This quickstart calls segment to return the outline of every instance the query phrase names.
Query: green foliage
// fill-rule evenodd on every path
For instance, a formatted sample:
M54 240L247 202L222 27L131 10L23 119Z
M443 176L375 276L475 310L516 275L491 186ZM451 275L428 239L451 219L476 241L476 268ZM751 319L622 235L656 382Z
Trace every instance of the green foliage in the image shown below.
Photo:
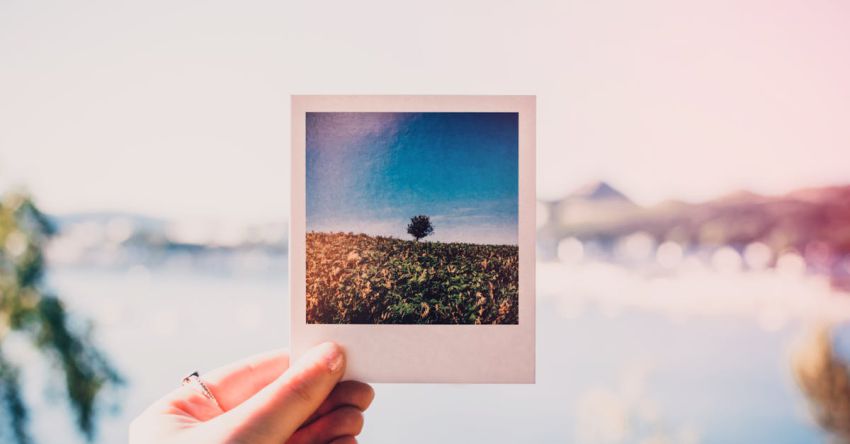
M429 217L425 215L418 215L411 218L411 222L407 225L407 233L413 236L416 241L433 233L434 230Z
M518 324L518 247L508 245L484 245L460 243L421 243L384 237L337 233L307 233L307 263L306 298L308 323L405 324Z
M74 328L71 318L60 299L44 290L42 282L44 267L43 249L54 228L28 197L22 194L14 193L6 196L0 204L0 441L5 436L17 443L31 442L27 429L28 410L21 391L19 374L24 363L11 362L4 350L9 338L17 336L27 341L47 359L63 379L70 406L75 415L77 427L89 439L93 439L96 414L105 388L122 384L122 378L91 342L90 331Z

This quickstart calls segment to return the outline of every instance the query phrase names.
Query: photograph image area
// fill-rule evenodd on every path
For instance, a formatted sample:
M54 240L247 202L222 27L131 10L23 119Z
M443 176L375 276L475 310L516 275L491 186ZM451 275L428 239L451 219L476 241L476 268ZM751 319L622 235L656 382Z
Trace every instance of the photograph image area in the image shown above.
M518 191L518 112L306 112L306 317L309 324L519 324Z

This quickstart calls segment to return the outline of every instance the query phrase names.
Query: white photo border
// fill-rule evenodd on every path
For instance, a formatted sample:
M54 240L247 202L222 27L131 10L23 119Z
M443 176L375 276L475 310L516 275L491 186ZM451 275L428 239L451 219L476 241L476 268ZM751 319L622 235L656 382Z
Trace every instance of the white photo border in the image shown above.
M292 359L296 359L313 345L332 340L345 348L347 360L345 380L358 380L371 383L535 383L535 257L536 251L535 236L536 196L535 192L536 114L536 95L497 95L493 96L459 95L291 95L291 206L289 248L290 304L290 335ZM518 162L519 174L518 201L519 297L518 324L504 325L308 324L306 317L306 112L518 112Z

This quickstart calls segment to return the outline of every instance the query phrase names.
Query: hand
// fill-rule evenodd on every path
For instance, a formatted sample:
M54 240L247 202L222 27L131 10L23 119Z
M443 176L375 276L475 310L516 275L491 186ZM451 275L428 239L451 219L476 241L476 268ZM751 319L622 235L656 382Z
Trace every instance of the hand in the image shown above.
M263 354L220 368L202 376L204 383L219 403L207 399L202 392L191 386L180 387L154 403L132 422L130 429L130 444L232 443L249 444L299 444L316 443L353 444L363 425L363 413L374 397L374 390L367 384L351 381L339 382L345 370L345 356L340 347L332 343L324 343L308 351L301 359L290 366L288 353L280 351Z

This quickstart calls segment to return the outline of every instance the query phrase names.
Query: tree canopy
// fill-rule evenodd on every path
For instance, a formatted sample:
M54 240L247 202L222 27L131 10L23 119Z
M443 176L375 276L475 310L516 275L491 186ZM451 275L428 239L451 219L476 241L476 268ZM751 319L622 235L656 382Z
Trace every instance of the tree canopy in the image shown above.
M416 241L433 233L434 230L429 217L425 215L418 215L411 218L411 220L407 227L407 232L414 237Z
M123 384L122 378L106 358L91 341L91 323L80 326L80 320L70 315L59 298L45 289L42 280L45 265L43 253L45 244L55 230L50 222L25 193L7 193L0 201L0 442L32 443L27 427L29 412L22 390L20 375L27 362L15 362L4 347L14 335L22 339L36 350L41 357L47 360L64 383L69 406L74 413L77 427L89 440L93 439L97 412L106 389Z

